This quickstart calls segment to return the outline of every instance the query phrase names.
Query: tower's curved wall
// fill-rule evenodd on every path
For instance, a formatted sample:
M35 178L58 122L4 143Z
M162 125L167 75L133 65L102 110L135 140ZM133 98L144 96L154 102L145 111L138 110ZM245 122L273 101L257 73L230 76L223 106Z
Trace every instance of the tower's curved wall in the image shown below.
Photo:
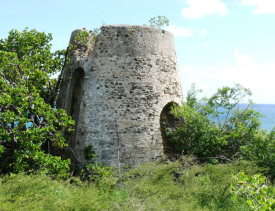
M65 78L72 78L75 70L82 68L85 72L81 102L78 121L77 133L75 143L75 149L77 154L84 160L84 146L93 145L93 148L98 156L97 160L106 164L115 166L122 165L135 165L144 161L149 161L163 155L163 146L160 128L160 115L163 109L168 103L173 102L180 104L183 100L174 45L174 39L172 34L164 30L142 26L116 25L106 25L101 28L101 32L98 37L91 54L84 58L80 59L69 68L65 74ZM68 109L69 100L70 80L67 80L60 93L58 105L62 108Z

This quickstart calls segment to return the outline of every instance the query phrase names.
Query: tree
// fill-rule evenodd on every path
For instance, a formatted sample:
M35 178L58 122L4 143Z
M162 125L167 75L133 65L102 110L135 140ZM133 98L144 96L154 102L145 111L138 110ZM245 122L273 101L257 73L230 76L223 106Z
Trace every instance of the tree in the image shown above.
M171 112L182 124L177 125L175 128L171 127L166 129L167 134L170 140L178 151L187 154L192 154L204 160L211 160L215 162L222 162L231 160L238 157L244 156L247 154L243 149L250 144L251 140L254 140L259 133L261 124L258 117L263 116L252 108L253 104L250 99L244 108L240 108L239 105L245 97L250 96L251 94L250 90L245 88L238 84L233 87L224 87L218 90L216 94L209 98L203 98L200 102L197 98L197 94L201 90L196 90L194 84L192 87L187 96L187 101L182 107L178 106L173 107Z
M158 17L154 17L149 20L150 26L151 27L160 28L165 25L168 26L169 26L169 20L164 16L156 16Z
M62 160L57 150L67 146L65 137L62 135L67 131L71 131L74 121L62 109L55 109L55 101L61 85L61 79L64 69L69 62L68 55L79 43L83 43L87 40L88 32L83 32L78 36L74 46L70 45L67 50L63 50L52 53L50 41L52 40L51 34L26 29L21 32L14 30L10 31L8 38L0 40L0 147L0 173L10 172L33 171L41 170L47 173L58 174L65 176L66 172L69 168L70 159ZM51 76L59 72L61 73L58 79Z

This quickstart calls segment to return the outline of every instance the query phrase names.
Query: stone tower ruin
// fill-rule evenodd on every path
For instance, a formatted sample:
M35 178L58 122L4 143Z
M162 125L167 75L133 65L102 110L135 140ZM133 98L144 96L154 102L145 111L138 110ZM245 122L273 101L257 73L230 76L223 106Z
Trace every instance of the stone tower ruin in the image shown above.
M116 25L104 25L101 29L94 46L90 43L78 49L70 56L72 63L65 71L63 79L63 85L59 95L57 106L64 109L75 121L75 130L69 135L69 143L81 160L85 160L84 148L92 145L97 156L96 161L107 165L118 166L135 165L158 158L164 155L169 148L161 123L162 118L171 118L169 111L173 103L181 104L183 99L174 44L174 39L171 33L160 29L144 26ZM76 34L77 30L72 33L71 44Z

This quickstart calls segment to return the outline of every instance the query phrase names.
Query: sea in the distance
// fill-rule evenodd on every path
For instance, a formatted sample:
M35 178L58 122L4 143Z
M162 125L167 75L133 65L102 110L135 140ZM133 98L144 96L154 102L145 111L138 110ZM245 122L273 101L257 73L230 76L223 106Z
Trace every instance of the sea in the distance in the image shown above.
M262 124L261 127L261 129L266 129L269 133L275 126L275 104L255 104L254 106L253 104L253 109L259 112L265 116L266 117L260 117L260 120Z
M259 119L261 122L262 123L260 127L262 129L266 129L268 133L269 132L275 127L275 104L255 104L251 107L256 111L257 111L265 116L264 117L260 117ZM238 104L238 106L241 110L242 109L246 108L247 104ZM224 120L225 116L226 115L222 115L220 116L221 120Z

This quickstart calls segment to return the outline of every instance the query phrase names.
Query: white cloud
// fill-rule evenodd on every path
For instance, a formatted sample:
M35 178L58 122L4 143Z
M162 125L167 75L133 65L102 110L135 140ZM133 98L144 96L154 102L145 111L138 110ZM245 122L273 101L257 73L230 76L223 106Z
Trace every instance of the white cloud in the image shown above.
M204 28L200 29L196 29L196 33L197 32L199 36L205 36L206 34L206 29Z
M170 26L166 27L166 31L167 30L174 34L174 36L181 36L183 37L192 36L192 31L188 29L182 28L184 27L180 27L173 25L168 25Z
M254 60L249 55L245 54L240 54L237 48L236 50L235 48L234 55L235 58L239 64L244 65L250 66L254 65Z
M170 25L165 28L165 29L169 31L176 37L176 36L181 37L186 37L193 36L193 31L191 29L187 29L182 27L173 25ZM202 29L195 29L194 32L199 36L206 36L206 29L204 28L200 28Z
M206 42L204 42L203 45L203 47L209 47L209 44Z
M271 13L275 13L275 1L273 0L242 0L241 4L242 3L244 5L254 6L258 7L253 11L253 13L258 14L264 14Z
M244 53L240 53L236 48L233 54L237 62L237 63L229 65L228 63L219 63L213 62L213 65L179 65L180 70L180 74L182 81L182 85L184 96L186 96L186 92L190 89L192 82L197 82L197 89L203 89L204 91L200 97L205 96L210 97L218 90L216 89L224 86L228 86L232 87L235 83L239 83L246 88L250 88L253 94L251 99L256 103L267 103L275 104L275 91L274 93L275 86L274 82L275 74L275 63L270 65L256 65L252 57Z
M190 6L186 8L183 8L182 13L183 16L189 18L199 18L205 15L211 15L215 13L218 13L222 16L228 13L227 8L226 10L226 5L218 0L186 0L186 3Z
M252 93L253 94L251 98L255 103L269 104L275 104L275 91L274 93L275 86L274 82L275 72L274 74L275 65L271 66L251 66L253 67L235 65L225 66L217 66L213 65L209 66L199 65L180 65L180 74L182 82L183 93L185 99L187 92L190 88L192 83L195 82L197 89L202 89L203 93L198 96L201 97L205 96L210 97L217 91L217 88L228 86L232 87L235 83L240 83L243 87L251 89Z

